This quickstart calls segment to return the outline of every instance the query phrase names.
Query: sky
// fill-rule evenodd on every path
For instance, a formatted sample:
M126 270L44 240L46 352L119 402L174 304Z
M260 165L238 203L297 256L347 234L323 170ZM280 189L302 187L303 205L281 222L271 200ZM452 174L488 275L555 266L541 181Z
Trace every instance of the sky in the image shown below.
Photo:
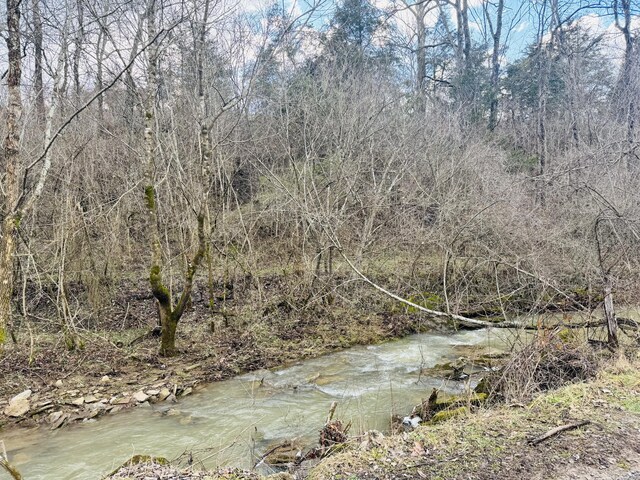
M528 46L535 42L538 34L538 14L542 0L505 0L504 32L508 34L507 47L502 55L502 62L506 64L522 56ZM606 8L611 2L593 0L590 4L602 3L602 8L580 9L585 0L569 0L561 3L561 16L577 18L577 22L586 27L595 35L603 35L605 49L614 60L620 60L624 51L624 41L619 31L615 26L610 8ZM375 6L386 12L395 11L390 20L408 39L413 34L412 26L415 21L411 12L404 8L396 8L402 4L401 0L371 0ZM467 0L470 7L470 28L475 39L479 42L486 38L487 27L482 8L483 0ZM323 6L317 10L310 26L318 30L326 29L337 0L322 0ZM293 16L298 16L309 10L314 0L279 0L285 9ZM275 0L249 0L241 3L246 11L256 13L267 10ZM428 17L428 22L434 25L437 19L437 9L434 9ZM635 16L632 23L635 28L640 29L640 16ZM455 27L455 14L450 14L450 20ZM417 0L406 0L409 5L415 4ZM454 13L451 6L449 12Z

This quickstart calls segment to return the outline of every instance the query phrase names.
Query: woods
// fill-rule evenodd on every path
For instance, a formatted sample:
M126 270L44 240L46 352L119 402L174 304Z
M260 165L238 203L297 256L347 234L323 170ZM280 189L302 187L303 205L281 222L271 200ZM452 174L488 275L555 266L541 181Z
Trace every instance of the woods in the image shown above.
M639 228L638 185L638 4L632 0L592 2L553 0L533 2L445 0L359 0L268 3L219 0L6 1L3 92L2 241L0 245L0 342L5 350L33 344L33 331L64 339L64 348L80 350L93 334L161 326L161 355L180 353L179 326L196 300L207 309L190 319L203 328L248 330L264 323L268 309L281 304L298 312L359 309L366 283L410 302L404 306L382 296L365 307L374 313L421 310L443 313L447 318L487 316L510 321L525 313L561 310L607 319L609 343L618 344L615 306L637 305ZM240 281L248 283L254 313L239 320L230 291ZM127 295L140 287L150 292L149 311L130 317ZM285 288L273 293L275 278Z

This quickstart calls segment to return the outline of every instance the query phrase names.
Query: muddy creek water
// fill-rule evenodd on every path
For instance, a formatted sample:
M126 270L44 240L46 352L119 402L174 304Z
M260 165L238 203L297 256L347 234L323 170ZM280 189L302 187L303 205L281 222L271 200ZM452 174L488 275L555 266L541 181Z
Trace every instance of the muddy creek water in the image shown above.
M358 347L302 362L283 369L257 371L225 381L212 384L175 404L165 403L139 407L113 416L55 431L43 429L0 433L8 451L10 460L28 480L45 479L70 480L100 478L137 453L173 458L189 450L208 467L231 466L250 468L272 442L296 437L310 443L316 442L332 401L339 402L335 417L352 423L352 434L372 429L388 430L391 414L405 415L436 387L455 393L470 387L468 383L449 381L421 375L419 370L463 356L471 345L493 350L501 350L510 332L477 330L448 334L421 334L374 346Z

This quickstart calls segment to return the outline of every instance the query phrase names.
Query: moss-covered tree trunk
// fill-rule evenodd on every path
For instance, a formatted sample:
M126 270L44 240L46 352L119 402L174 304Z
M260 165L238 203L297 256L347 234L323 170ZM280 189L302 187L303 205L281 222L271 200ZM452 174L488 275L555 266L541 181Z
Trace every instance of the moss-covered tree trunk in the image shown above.
M162 321L162 326L161 341L160 354L167 357L176 355L176 334L178 321L174 319L172 313L167 311L163 312L161 310L161 317L166 316Z
M6 340L8 327L11 317L11 302L13 294L13 261L17 228L21 218L18 207L19 197L18 169L20 153L20 119L22 112L22 102L20 89L21 77L20 0L7 0L7 23L8 33L6 37L9 67L7 76L8 96L8 102L6 114L6 130L4 142L4 160L5 164L3 185L4 195L3 203L4 217L2 224L2 238L0 242L0 347Z
M190 299L195 275L205 253L204 215L200 213L197 218L198 224L198 248L194 256L187 266L184 278L183 289L175 305L172 298L171 293L164 283L162 274L163 264L163 255L159 224L160 219L155 182L155 160L158 142L155 126L157 90L158 83L157 76L159 53L158 46L153 42L148 49L147 82L147 91L145 105L145 128L144 132L145 160L147 171L145 192L145 201L147 209L151 252L151 262L149 280L153 295L158 305L159 318L161 329L161 340L160 355L165 356L172 356L176 354L176 338L177 326L185 311ZM156 17L155 0L148 0L146 16L148 34L150 39L156 39Z

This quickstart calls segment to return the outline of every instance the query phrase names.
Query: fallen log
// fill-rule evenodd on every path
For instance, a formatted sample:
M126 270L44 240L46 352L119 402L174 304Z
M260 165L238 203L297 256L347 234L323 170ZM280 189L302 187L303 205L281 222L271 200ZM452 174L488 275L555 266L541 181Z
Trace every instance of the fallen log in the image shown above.
M340 254L356 275L360 277L363 281L382 293L399 302L409 306L434 317L447 318L453 321L457 327L461 326L468 329L495 328L505 328L531 330L539 330L539 326L515 321L511 321L493 322L470 318L455 314L429 309L397 295L393 293L372 281L358 269L339 248ZM606 319L599 319L578 323L562 323L552 326L572 329L600 327L606 325ZM638 329L640 329L640 324L630 319L620 317L616 317L618 324Z
M560 433L578 428L592 423L588 420L578 422L574 423L560 426L554 428L550 430L544 434L528 441L529 444L533 446L537 445L550 438L559 434Z

